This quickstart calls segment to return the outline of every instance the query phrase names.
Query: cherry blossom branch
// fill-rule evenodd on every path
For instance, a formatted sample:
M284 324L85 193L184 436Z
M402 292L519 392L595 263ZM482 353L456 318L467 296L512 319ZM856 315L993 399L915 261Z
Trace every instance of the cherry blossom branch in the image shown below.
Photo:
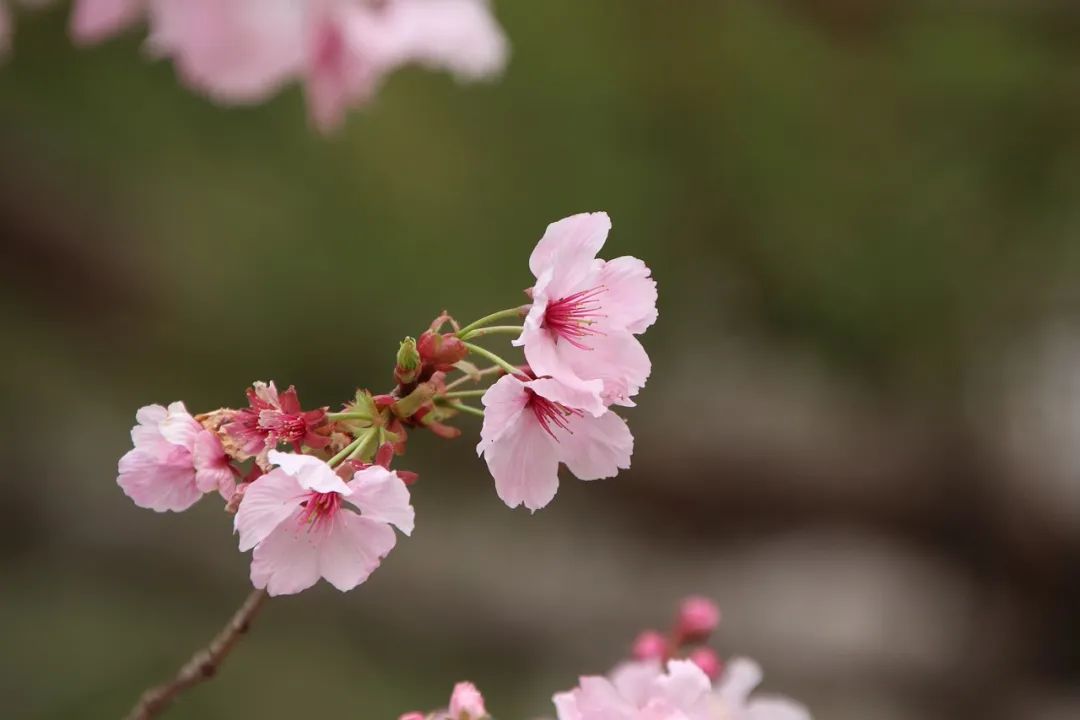
M503 334L520 335L523 329L522 325L510 325L508 326L490 326L476 329L471 331L468 335L469 338L475 338L487 335L496 334Z
M267 596L265 589L257 589L252 592L224 627L207 646L197 651L180 669L172 680L145 691L125 720L149 720L156 717L164 710L182 693L194 686L215 676L221 664L229 654L243 635L248 631L253 620Z
M521 311L529 308L516 307L497 312L481 318L460 329L457 333L458 337L463 340L472 334L476 329L501 319L518 318L524 317L525 313Z
M467 373L461 377L446 385L446 390L449 391L471 381L477 382L484 377L506 371L500 366L493 366L478 371L474 373Z
M471 352L482 356L499 366L510 374L515 376L519 374L520 370L496 354L484 348L472 343L464 342L465 347Z

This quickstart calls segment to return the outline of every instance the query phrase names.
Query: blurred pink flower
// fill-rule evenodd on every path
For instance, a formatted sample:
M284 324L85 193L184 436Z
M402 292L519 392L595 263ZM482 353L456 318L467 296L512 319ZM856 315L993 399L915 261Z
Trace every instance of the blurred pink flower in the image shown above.
M206 492L219 491L226 499L232 494L235 484L229 461L218 438L199 424L187 411L182 402L174 402L166 408L160 405L141 407L136 416L138 423L132 430L133 448L119 460L117 483L138 506L159 511L183 511L190 507Z
M554 497L558 487L558 465L563 462L578 479L589 480L612 477L621 469L629 468L633 447L633 438L624 420L613 412L605 410L597 417L581 409L594 404L597 393L568 386L550 377L525 381L518 377L507 375L491 386L482 398L485 414L477 451L484 456L495 483L499 497L512 509L522 503L531 510L542 508Z
M689 596L682 601L679 607L676 623L676 632L682 642L689 642L704 639L718 627L720 620L720 610L716 603L706 597L698 596Z
M453 689L448 708L447 720L480 720L488 717L483 697L475 685L469 682L458 682Z
M694 663L684 660L672 660L667 665L667 671L663 672L658 663L629 663L615 669L610 678L595 676L580 678L579 686L570 691L557 694L553 698L559 720L715 720L710 713L711 685L707 676Z
M370 466L355 473L347 484L322 460L306 455L271 451L268 459L278 467L257 479L247 487L235 519L241 552L254 548L250 578L256 588L265 588L270 595L294 594L310 587L321 577L343 592L350 590L366 580L397 542L391 524L408 535L414 527L414 513L405 483L394 473L380 466ZM343 507L343 501L352 504L360 513Z
M726 664L721 678L716 686L711 699L712 713L710 717L719 720L811 720L811 715L805 707L798 703L782 697L760 697L750 698L751 693L762 680L762 671L755 661L744 658L735 658Z
M10 51L13 31L13 21L11 13L4 0L0 0L0 60Z
M514 344L523 347L531 369L539 376L549 375L567 384L600 392L606 404L634 405L631 399L646 382L651 370L649 357L635 335L644 332L657 318L657 290L649 269L640 259L626 256L607 261L595 258L606 239L612 223L605 212L573 215L550 225L532 253L528 264L537 281L531 290L533 302L522 332Z
M124 30L130 25L142 20L145 14L148 0L75 0L70 17L70 33L76 44L87 45L100 42Z
M506 39L486 0L77 0L71 16L71 34L78 44L90 44L103 40L146 16L151 26L147 45L152 54L173 59L182 82L222 104L260 103L293 79L305 81L310 118L318 129L327 133L342 124L347 107L364 103L373 96L382 77L409 62L453 73L459 80L476 80L497 74L505 64L508 52Z

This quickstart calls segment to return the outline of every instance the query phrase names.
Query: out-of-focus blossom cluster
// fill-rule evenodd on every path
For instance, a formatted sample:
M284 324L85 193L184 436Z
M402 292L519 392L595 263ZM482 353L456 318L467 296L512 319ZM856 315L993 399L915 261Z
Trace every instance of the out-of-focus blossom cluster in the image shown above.
M409 488L417 479L414 473L390 468L415 430L428 430L437 437L453 440L463 432L452 422L462 413L484 416L478 448L493 475L498 495L508 505L540 509L556 495L560 463L582 480L612 477L629 466L634 443L626 422L609 408L612 404L629 405L649 374L649 360L636 337L656 320L656 286L645 264L633 258L596 259L611 224L605 213L577 215L550 225L529 260L537 283L526 291L532 303L501 310L464 327L444 312L417 339L405 338L396 353L392 391L378 395L362 389L336 412L324 407L305 410L294 387L279 391L274 382L255 382L247 391L247 408L224 408L192 416L182 402L140 408L132 435L133 447L119 462L118 484L137 505L158 511L184 511L208 494L219 494L233 518L241 552L252 550L251 583L273 595L297 593L323 579L344 592L365 581L396 544L395 528L407 535L415 528ZM476 341L502 335L516 336L515 345L524 345L527 364L515 365ZM457 389L492 378L498 379L487 388ZM492 325L503 318L518 320L519 325ZM465 402L480 397L484 410Z
M574 689L554 694L553 700L558 720L812 720L808 710L799 703L781 697L753 694L762 679L761 668L751 660L737 657L723 663L714 651L703 646L719 623L719 612L714 603L702 597L690 597L682 603L674 626L666 635L653 630L642 633L633 646L634 659L618 664L607 676L582 676ZM459 683L455 688L448 708L426 715L417 711L402 715L399 720L478 720L489 717L481 695L471 683Z
M507 61L508 43L486 0L75 0L71 11L70 32L77 45L92 45L145 21L149 29L145 47L151 56L171 59L183 84L223 104L260 103L294 80L304 83L311 122L324 133L342 124L347 109L370 101L385 75L409 63L449 72L464 82L497 76ZM0 0L0 52L9 47L13 21L7 0ZM43 5L49 0L20 0L22 5Z

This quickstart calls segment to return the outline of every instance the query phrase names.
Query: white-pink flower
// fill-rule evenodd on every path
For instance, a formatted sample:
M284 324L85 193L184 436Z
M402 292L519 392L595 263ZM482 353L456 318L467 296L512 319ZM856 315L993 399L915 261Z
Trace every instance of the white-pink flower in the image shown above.
M473 683L467 682L458 682L453 689L449 704L446 720L481 720L488 717L483 696Z
M570 691L557 694L553 697L559 720L721 720L710 716L711 686L708 678L694 663L684 660L671 660L665 673L655 663L630 663L614 670L610 678L598 676L581 677L579 686Z
M188 413L182 402L174 402L166 408L160 405L145 406L138 411L136 417L138 424L131 431L134 447L119 460L117 483L138 506L159 511L183 511L195 503L204 493L217 491L227 500L232 494L235 484L229 461L217 436L204 428Z
M341 591L350 590L366 580L395 545L396 537L391 524L409 536L414 528L414 512L406 485L395 473L377 465L356 472L350 482L343 481L326 462L308 455L270 451L269 460L278 467L255 480L246 490L235 519L241 552L254 548L251 567L251 579L254 586L266 589L270 595L294 594L312 586L321 576ZM351 504L359 514L345 504Z
M773 696L758 696L751 698L751 692L761 683L762 673L760 666L754 661L744 658L734 658L727 664L711 698L711 720L811 720L811 715L805 707L789 699Z
M533 302L516 345L522 346L530 366L538 376L552 376L567 384L600 392L606 404L634 405L631 399L645 383L652 369L649 357L635 335L642 333L657 319L657 290L649 268L640 260L626 255L607 262L596 257L612 227L607 213L600 212L575 215L550 224L530 257L529 266L537 281L531 290Z
M559 463L565 464L574 475L583 480L608 478L629 467L633 448L633 438L624 420L600 404L597 393L569 386L551 378L526 380L508 374L494 384L482 397L485 413L477 452L483 455L494 479L499 497L511 508L523 504L532 511L549 504L557 491ZM594 408L599 408L599 415L590 414Z
M172 58L184 83L217 101L228 104L261 102L292 80L305 81L310 118L315 126L326 133L342 123L347 108L370 100L383 76L409 62L451 72L460 80L476 80L497 74L506 63L507 41L486 0L77 0L71 19L71 33L78 43L97 42L145 16L151 25L148 45L153 55Z

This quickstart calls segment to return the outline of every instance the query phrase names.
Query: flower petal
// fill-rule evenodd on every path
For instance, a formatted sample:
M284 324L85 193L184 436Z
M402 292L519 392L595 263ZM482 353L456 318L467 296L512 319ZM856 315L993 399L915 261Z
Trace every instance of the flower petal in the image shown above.
M622 469L629 469L634 444L633 437L625 421L613 412L609 411L600 417L574 416L568 418L569 433L559 433L558 457L576 477L582 480L592 480L613 477Z
M687 660L670 660L667 665L668 673L657 678L657 685L663 697L676 707L686 710L703 707L707 704L709 694L711 690L711 683L708 677L694 662Z
M341 591L348 591L365 581L395 545L396 541L395 533L388 524L368 519L347 510L341 510L334 516L332 525L326 532L319 549L319 571L325 579Z
M607 328L623 329L635 334L642 333L657 320L657 287L650 270L641 259L628 256L624 256L605 262L599 276L599 282L607 289L602 298L604 317L602 325Z
M494 478L498 495L509 507L514 508L521 504L534 511L547 505L558 491L558 461L554 447L555 442L545 431L532 413L523 412L497 441L490 443L483 452L490 472Z
M359 508L364 518L378 522L393 524L406 535L410 535L414 528L415 512L410 503L410 494L406 485L397 474L376 464L355 473L349 485L352 491L347 500Z
M811 715L805 706L792 701L780 698L759 698L750 702L746 709L745 720L811 720Z
M336 492L343 495L349 495L352 491L348 486L333 470L326 462L313 456L297 453L288 453L272 450L268 454L268 460L296 478L301 487L323 493Z
M740 708L745 705L750 694L753 690L762 681L762 670L756 662L747 658L734 658L727 664L716 690L718 695L732 707Z
M592 262L606 240L611 227L610 219L605 211L573 215L550 224L534 249L529 261L530 269L538 279L545 270L553 269L560 278L557 284L553 281L553 287L549 293L549 297L559 297L558 291L574 285L594 267Z
M261 542L254 549L249 577L256 588L265 588L271 596L297 593L315 584L320 576L319 546L326 532L317 526L313 527L303 522L299 511L278 526Z
M481 454L494 443L499 441L515 424L528 402L528 395L524 382L513 376L505 375L490 387L482 396L481 401L485 409L481 432L481 440L477 447L477 453Z
M573 376L561 379L549 378L542 378L526 383L527 387L545 398L571 409L586 411L594 416L600 416L606 413L607 409L601 397L601 392L603 385L601 381L582 381Z
M188 450L170 445L172 452L164 456L139 447L128 451L119 461L117 483L128 497L138 506L159 512L170 511L178 512L186 510L201 498L202 494L195 482L195 472Z
M308 494L300 485L295 477L279 467L259 477L246 488L234 521L234 528L239 534L239 548L243 553L263 541L294 513Z
M104 40L122 31L128 26L140 20L146 9L146 0L76 0L70 15L70 32L75 43L83 45L93 44Z

